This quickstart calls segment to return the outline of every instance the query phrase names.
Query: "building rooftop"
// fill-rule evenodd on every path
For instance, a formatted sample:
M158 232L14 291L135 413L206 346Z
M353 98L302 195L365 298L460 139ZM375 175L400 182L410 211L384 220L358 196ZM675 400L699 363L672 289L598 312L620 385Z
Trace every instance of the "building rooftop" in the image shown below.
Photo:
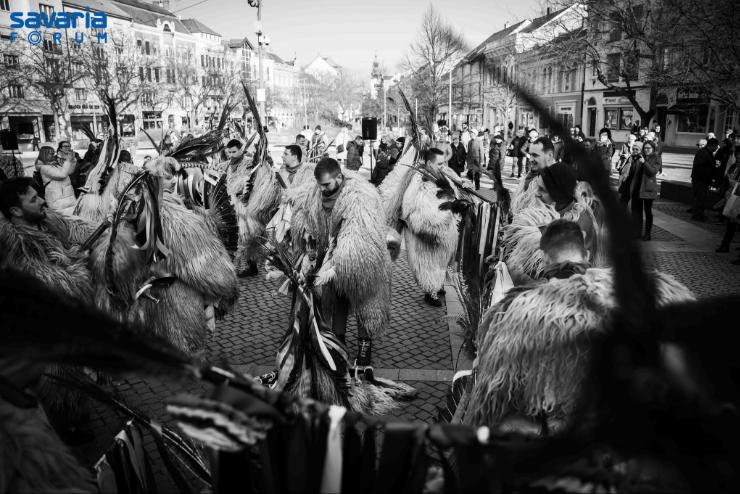
M554 19L570 7L566 7L540 17L533 19L531 23L525 27L522 31L525 32L532 32L546 24L548 22Z
M156 27L157 25L157 20L166 21L175 26L175 31L189 33L188 29L182 23L174 14L158 6L135 0L109 0L119 8L127 13L135 23Z
M128 12L115 5L114 1L108 0L63 0L63 5L81 9L90 9L90 11L101 12L117 17L129 20L132 19Z
M237 48L242 47L245 43L250 50L254 50L254 45L249 41L247 37L242 38L225 40L223 42L224 45L230 48Z
M196 19L182 19L181 23L182 22L191 34L202 33L221 37L221 34L215 31Z

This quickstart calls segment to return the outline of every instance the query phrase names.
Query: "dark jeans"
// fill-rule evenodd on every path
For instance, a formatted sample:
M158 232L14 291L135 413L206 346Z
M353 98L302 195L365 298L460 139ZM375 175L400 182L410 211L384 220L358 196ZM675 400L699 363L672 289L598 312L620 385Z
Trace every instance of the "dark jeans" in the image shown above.
M472 170L467 172L467 177L474 182L476 190L480 189L480 179L481 175L480 172L473 172Z
M350 310L350 301L344 296L335 292L332 287L327 287L323 296L323 301L324 313L327 318L327 322L336 336L343 342L345 339L348 317ZM370 339L369 333L362 323L357 317L358 335L358 339Z
M643 222L643 213L644 211L645 234L650 234L653 224L653 216L652 211L653 199L640 199L638 195L633 195L631 205L631 212L636 236L640 236L642 234Z
M694 198L694 202L693 215L697 217L703 217L706 205L706 201L709 189L710 183L708 182L696 181L692 181L692 186Z
M733 239L735 233L737 229L737 225L734 220L727 219L725 232L723 237L721 245L724 247L729 247Z
M521 176L523 165L523 163L524 157L517 157L513 159L515 160L512 164L512 176L515 172L515 166L517 167L518 171L518 176Z

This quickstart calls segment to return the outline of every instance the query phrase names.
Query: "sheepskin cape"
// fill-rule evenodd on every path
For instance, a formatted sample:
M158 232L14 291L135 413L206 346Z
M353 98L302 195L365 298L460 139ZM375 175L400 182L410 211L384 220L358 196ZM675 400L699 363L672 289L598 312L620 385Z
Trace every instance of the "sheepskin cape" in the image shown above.
M32 275L61 296L83 301L89 300L93 292L90 273L87 266L87 255L73 246L84 242L95 227L86 222L47 209L47 217L41 223L40 228L16 225L3 218L0 222L0 268L9 267Z
M576 222L586 232L587 246L592 256L592 264L597 267L605 267L607 263L605 237L602 226L598 223L591 209L586 203L576 202L568 209L561 214L551 206L545 204L538 200L533 206L524 209L515 214L510 224L505 227L502 242L502 248L503 258L512 274L518 276L524 275L532 279L537 279L541 278L544 265L544 254L539 247L543 229L554 220L561 218Z
M335 269L336 277L333 281L335 289L349 299L359 323L363 325L374 338L381 335L387 326L390 314L391 274L391 262L386 243L386 228L384 220L384 211L380 196L374 186L354 171L344 171L345 184L330 214L326 214L322 207L321 191L315 180L308 180L302 185L293 188L288 191L288 198L293 206L293 216L291 222L291 235L295 242L310 234L318 241L319 256L324 256L330 244L330 237L336 236L336 245L330 260Z
M403 233L406 247L407 258L413 274L419 286L427 293L435 293L442 288L446 276L447 268L454 256L457 247L459 218L449 210L442 211L438 208L445 200L437 197L438 187L432 182L423 180L421 175L404 166L397 166L388 175L382 183L379 189L385 205L394 204L394 194L402 194L400 217L405 226ZM404 191L399 189L406 173L414 173Z
M97 290L95 296L96 305L102 310L123 321L140 324L167 339L181 350L194 354L204 349L208 335L206 305L218 304L223 308L229 308L238 299L238 286L235 269L223 244L203 217L187 208L177 193L165 192L160 207L164 243L170 251L166 258L151 266L146 265L140 251L126 246L134 246L133 231L129 228L119 231L119 241L114 247L114 271L116 275L112 282L125 302L124 307L114 302L107 290ZM159 300L159 304L145 298L135 299L136 290L153 274L159 275L170 274L177 279L168 287L152 292ZM105 235L94 247L90 257L91 270L95 279L104 279L105 267L105 257L110 237Z
M82 194L78 197L74 212L75 215L92 222L97 226L105 220L107 215L116 207L123 191L141 169L133 164L120 162L113 168L109 179L104 189L99 193L99 184L89 192Z
M52 429L42 410L38 408L24 409L16 407L0 398L0 492L26 493L31 492L58 493L73 493L98 492L90 473L83 468Z
M227 188L238 219L239 237L239 252L236 257L254 261L258 259L259 247L259 240L265 235L265 228L276 211L280 203L281 190L274 176L274 172L266 162L251 168L245 155L240 163L235 166L227 165ZM251 192L246 203L237 195L242 193L251 179L253 184Z
M589 364L589 336L606 331L617 303L615 295L613 274L610 269L590 268L583 274L564 279L555 279L530 287L510 290L504 299L486 311L479 326L477 365L475 379L462 419L465 424L496 426L509 415L524 415L533 418L544 412L554 424L565 424L575 405ZM670 275L654 271L658 306L694 300L692 293Z

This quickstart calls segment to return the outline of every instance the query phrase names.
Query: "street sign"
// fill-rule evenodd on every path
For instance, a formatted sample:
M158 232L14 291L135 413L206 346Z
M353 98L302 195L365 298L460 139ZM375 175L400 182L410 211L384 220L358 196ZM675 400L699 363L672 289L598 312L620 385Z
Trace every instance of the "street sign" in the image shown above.
M266 92L264 88L258 88L256 98L257 102L265 102L266 100Z

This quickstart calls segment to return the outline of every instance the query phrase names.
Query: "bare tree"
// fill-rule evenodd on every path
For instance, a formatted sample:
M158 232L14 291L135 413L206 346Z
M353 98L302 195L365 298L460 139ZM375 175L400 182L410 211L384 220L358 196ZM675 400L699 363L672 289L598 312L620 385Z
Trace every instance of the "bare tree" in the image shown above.
M87 88L96 95L107 114L109 100L114 103L117 114L121 115L134 106L141 103L154 107L167 102L169 93L159 85L165 83L165 76L158 60L145 54L132 37L125 32L108 32L108 42L99 44L90 42L80 45L79 51L78 64L84 77L81 80Z
M702 92L734 108L738 108L740 69L740 12L734 0L581 0L584 16L582 27L571 30L545 46L547 53L566 65L589 64L595 78L607 89L627 98L639 114L641 122L647 124L655 116L659 93L667 87L699 87ZM634 89L644 85L648 90L648 101L640 100ZM565 0L563 4L573 4L573 0Z
M24 92L35 93L43 97L49 102L54 118L57 138L64 136L69 138L71 131L71 124L68 110L66 106L68 90L72 88L74 83L85 75L73 69L80 57L64 43L54 43L51 39L45 38L36 46L17 41L9 45L7 51L4 51L4 58L8 59L12 57L13 63L6 65L5 73L2 79L7 83L9 92L12 86L22 85ZM6 93L9 97L14 94Z
M215 67L199 67L191 61L187 60L174 61L170 62L170 69L175 72L175 88L173 96L176 102L190 113L192 119L196 125L200 125L203 121L205 114L204 110L209 106L213 108L222 103L230 96L237 97L241 91L240 78L236 72L231 72L227 69L219 69Z
M704 94L735 110L740 110L740 27L740 10L735 0L663 0L666 24L661 31L663 49L659 71L650 75L665 86L700 88Z
M412 73L412 80L410 85L424 115L424 120L433 121L436 117L440 104L444 102L446 85L443 76L451 69L454 62L458 56L467 50L467 44L462 35L450 24L444 20L431 4L424 15L421 28L416 41L411 45L409 53L404 64Z

